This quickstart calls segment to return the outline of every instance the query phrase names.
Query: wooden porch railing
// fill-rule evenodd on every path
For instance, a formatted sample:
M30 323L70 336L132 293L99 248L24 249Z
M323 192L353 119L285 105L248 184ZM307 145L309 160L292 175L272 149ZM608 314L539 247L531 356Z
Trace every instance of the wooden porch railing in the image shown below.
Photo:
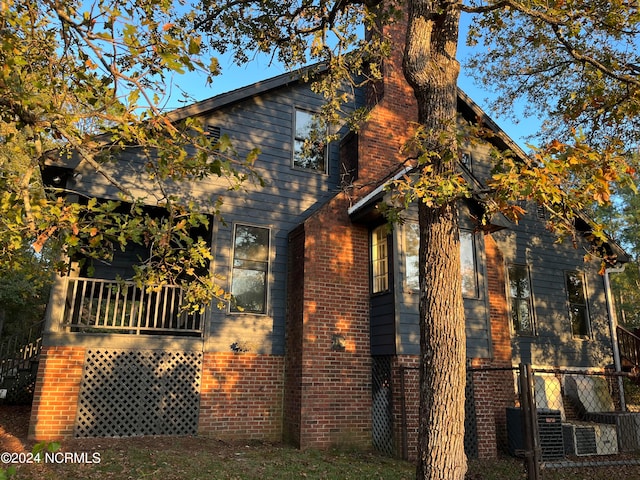
M620 326L617 326L617 332L618 344L623 367L632 368L636 368L640 367L640 338L628 330Z
M31 362L36 362L42 346L42 333L44 326L44 319L29 328L29 330L15 334L3 340L0 344L0 385L9 376L15 376L19 370L31 370Z
M171 285L159 287L153 291L136 287L135 283L79 277L73 277L69 279L63 324L72 332L93 333L163 334L190 336L202 336L205 318L205 314L185 312L181 309L184 299L181 287Z

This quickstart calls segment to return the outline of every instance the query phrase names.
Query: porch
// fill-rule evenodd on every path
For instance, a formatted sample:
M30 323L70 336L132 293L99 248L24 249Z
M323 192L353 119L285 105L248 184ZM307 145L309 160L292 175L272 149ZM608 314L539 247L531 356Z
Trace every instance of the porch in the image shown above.
M207 313L193 312L182 309L185 303L184 292L181 287L174 285L155 286L141 288L132 282L81 277L67 277L61 280L64 300L62 308L58 307L50 320L52 326L59 325L55 330L62 332L92 334L168 335L194 337L202 337Z

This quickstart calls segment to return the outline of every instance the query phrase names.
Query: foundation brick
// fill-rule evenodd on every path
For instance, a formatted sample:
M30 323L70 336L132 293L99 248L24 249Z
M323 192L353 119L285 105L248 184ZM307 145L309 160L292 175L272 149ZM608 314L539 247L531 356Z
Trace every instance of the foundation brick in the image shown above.
M72 436L85 355L85 349L80 347L43 347L40 356L38 374L32 407L29 432L29 438L37 440L56 440Z

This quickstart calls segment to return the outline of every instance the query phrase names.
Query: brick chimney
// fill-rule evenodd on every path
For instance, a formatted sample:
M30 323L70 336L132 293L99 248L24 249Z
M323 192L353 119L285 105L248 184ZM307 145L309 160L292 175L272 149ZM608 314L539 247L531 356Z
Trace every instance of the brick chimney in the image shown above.
M406 30L406 16L400 17L391 24L384 27L384 34L390 41L393 46L391 56L384 61L382 66L383 76L382 82L369 86L368 98L372 109L369 120L358 133L358 167L359 177L356 185L367 185L376 184L392 176L400 169L407 156L400 151L413 133L417 119L417 106L413 91L405 80L402 67ZM361 197L374 187L368 187L356 192L356 196Z

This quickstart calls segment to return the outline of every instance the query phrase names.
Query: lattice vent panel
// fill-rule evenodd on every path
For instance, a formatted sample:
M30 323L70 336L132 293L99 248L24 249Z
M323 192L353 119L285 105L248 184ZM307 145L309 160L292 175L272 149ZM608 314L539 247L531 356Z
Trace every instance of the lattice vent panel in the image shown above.
M372 370L372 391L373 395L372 422L372 433L374 446L379 452L391 455L394 453L393 431L392 388L391 381L392 377L391 372L391 357L385 356L380 357L373 357Z
M75 425L75 437L112 437L150 435L191 435L197 433L202 360L202 352L151 351L131 350L110 350L97 349L87 351Z

